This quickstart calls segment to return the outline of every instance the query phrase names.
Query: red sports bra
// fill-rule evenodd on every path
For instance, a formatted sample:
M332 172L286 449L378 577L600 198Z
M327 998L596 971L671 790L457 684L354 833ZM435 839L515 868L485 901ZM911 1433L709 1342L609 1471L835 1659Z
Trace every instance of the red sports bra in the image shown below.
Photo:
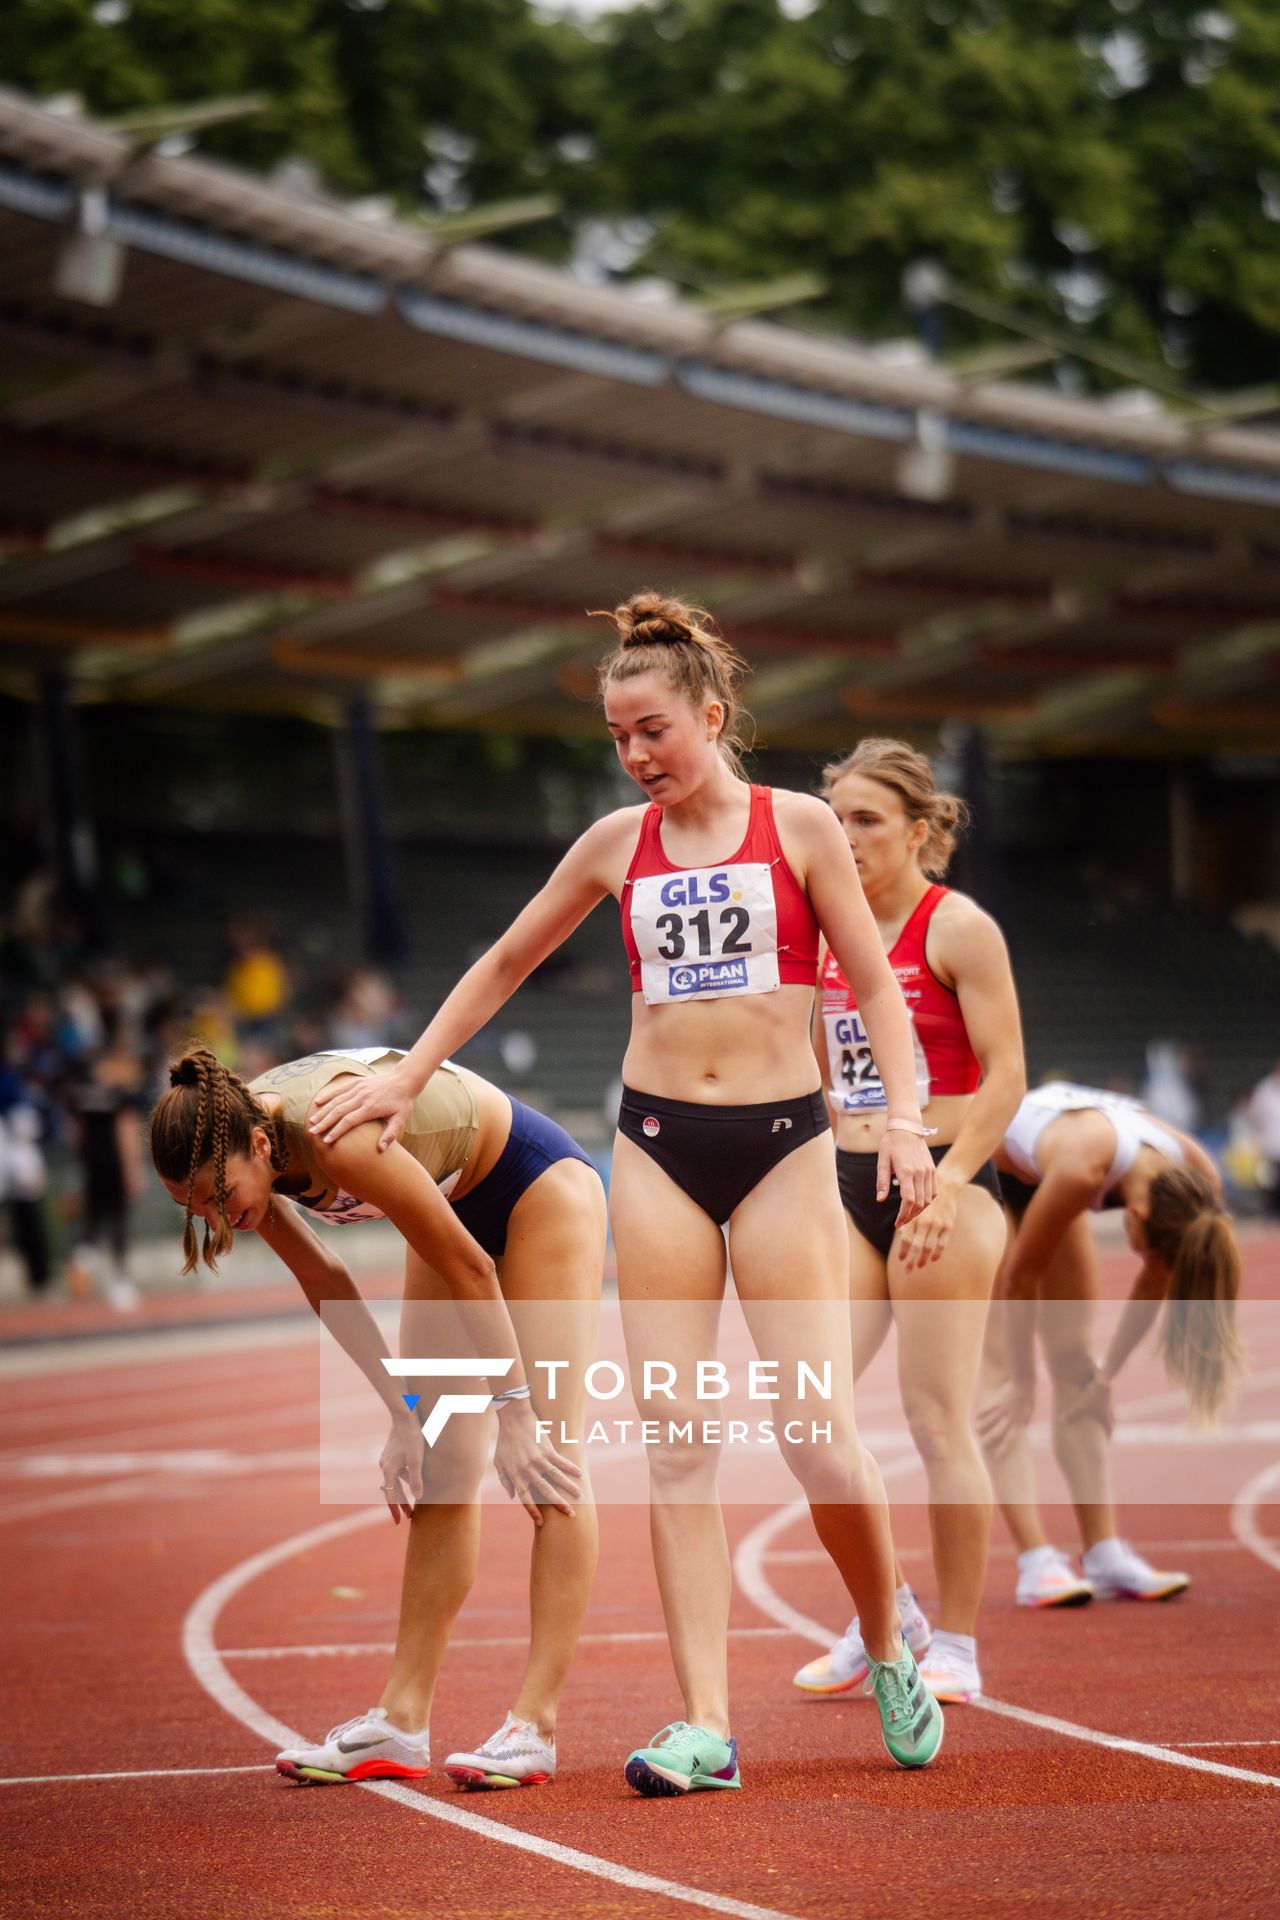
M785 984L815 985L819 929L809 899L790 869L777 834L770 788L752 785L746 838L727 862L693 868L677 868L665 858L661 843L662 808L653 803L646 811L621 896L622 934L631 968L632 992L643 992L648 1005L770 992Z
M912 1022L918 1097L923 1108L932 1096L971 1093L980 1083L981 1069L969 1042L957 996L931 973L925 951L929 921L949 889L933 884L912 911L888 957L904 996ZM834 954L827 950L821 976L822 1009L830 1072L829 1098L835 1106L849 1112L886 1107L886 1097L853 994Z

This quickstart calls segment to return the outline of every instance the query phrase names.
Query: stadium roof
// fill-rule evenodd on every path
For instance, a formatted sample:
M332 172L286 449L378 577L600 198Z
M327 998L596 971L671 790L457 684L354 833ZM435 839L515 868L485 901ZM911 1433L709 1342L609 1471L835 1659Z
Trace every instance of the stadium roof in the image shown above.
M948 718L981 722L1005 750L1194 752L1275 745L1280 726L1280 432L1007 381L984 380L760 320L724 321L692 301L655 302L480 245L458 245L194 158L167 158L109 130L0 91L0 436L0 688L25 693L52 663L70 667L80 698L331 714L356 691L394 724L564 732L593 729L591 664L606 638L584 615L647 583L681 588L708 603L757 668L751 704L769 744L828 746L870 726L925 730Z

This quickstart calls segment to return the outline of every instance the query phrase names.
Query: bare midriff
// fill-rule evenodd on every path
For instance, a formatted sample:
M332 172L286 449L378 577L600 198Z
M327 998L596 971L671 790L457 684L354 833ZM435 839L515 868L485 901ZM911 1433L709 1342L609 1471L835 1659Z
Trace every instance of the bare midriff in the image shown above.
M773 992L664 1006L648 1006L640 994L633 994L631 1035L622 1070L626 1086L658 1097L704 1105L746 1105L799 1098L819 1089L819 1074L808 1036L815 991L810 986L784 985Z
M878 1151L888 1114L887 1109L877 1108L858 1113L840 1115L836 1129L836 1145L839 1150L854 1153L874 1153ZM927 1142L931 1149L948 1145L955 1140L974 1095L969 1093L936 1096L924 1109L922 1116L924 1127L938 1130Z

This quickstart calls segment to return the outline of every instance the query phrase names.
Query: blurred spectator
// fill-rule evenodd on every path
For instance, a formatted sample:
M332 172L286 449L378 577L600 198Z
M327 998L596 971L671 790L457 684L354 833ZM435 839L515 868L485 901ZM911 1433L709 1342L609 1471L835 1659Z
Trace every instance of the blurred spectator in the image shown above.
M402 1014L402 1003L390 980L376 968L367 966L354 969L348 976L342 996L333 1017L331 1032L331 1045L345 1049L363 1048L390 1043L393 1031Z
M223 984L241 1037L260 1037L271 1044L291 995L289 974L283 960L256 921L242 917L232 921L228 937L229 957Z
M28 1288L37 1293L48 1284L50 1267L48 1237L43 1205L47 1171L40 1143L43 1130L41 1116L18 1075L6 1066L0 1066L0 1201L7 1205L13 1249L24 1266Z
M81 1240L71 1256L69 1277L74 1293L90 1291L104 1242L109 1262L102 1288L111 1304L124 1311L137 1305L137 1291L128 1273L128 1228L130 1207L142 1190L143 1166L141 1107L144 1097L136 1041L122 1023L110 1030L104 1050L87 1064L68 1089L73 1134L83 1181Z
M1149 1042L1146 1049L1147 1070L1141 1095L1142 1102L1151 1113L1185 1132L1195 1133L1200 1123L1201 1101L1197 1085L1199 1075L1195 1057L1191 1049L1180 1043L1162 1040Z
M1264 1184L1266 1188L1269 1213L1280 1218L1280 1061L1270 1071L1254 1089L1248 1100L1245 1111L1265 1163Z
M223 1061L235 1071L239 1071L240 1049L232 1005L227 995L217 992L203 994L194 1006L189 1020L183 1023L187 1030L181 1037L180 1045L190 1036L207 1046Z
M509 1075L522 1079L532 1073L538 1059L538 1049L533 1036L523 1029L515 1028L500 1033L497 1044L504 1070Z

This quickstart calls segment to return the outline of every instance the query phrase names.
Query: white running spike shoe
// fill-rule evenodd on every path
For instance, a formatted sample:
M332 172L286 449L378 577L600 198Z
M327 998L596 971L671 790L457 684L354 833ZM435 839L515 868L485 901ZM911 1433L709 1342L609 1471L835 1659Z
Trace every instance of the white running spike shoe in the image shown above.
M926 1657L919 1662L920 1679L934 1699L945 1704L966 1704L980 1699L983 1691L981 1677L976 1655L946 1643L940 1633L934 1640Z
M388 1722L384 1708L377 1708L334 1727L320 1746L285 1749L276 1757L277 1772L301 1785L353 1783L374 1779L418 1779L430 1772L429 1737L427 1730L417 1734L407 1733Z
M1076 1573L1066 1555L1053 1547L1047 1546L1020 1556L1016 1592L1016 1605L1030 1608L1077 1607L1088 1603L1094 1597L1095 1587L1091 1580Z
M820 1696L833 1695L849 1691L867 1678L871 1664L861 1637L859 1618L855 1615L845 1632L829 1651L804 1665L794 1675L793 1684L804 1692ZM931 1636L930 1625L913 1594L908 1605L899 1600L899 1613L905 1642L918 1660L928 1648Z
M1083 1564L1098 1600L1129 1599L1147 1601L1164 1601L1184 1592L1190 1585L1190 1575L1180 1571L1163 1571L1153 1568L1127 1541L1113 1538L1097 1544L1083 1554Z
M445 1773L458 1787L477 1790L532 1786L550 1783L557 1772L555 1743L544 1740L529 1723L521 1721L508 1714L498 1731L473 1751L449 1753L444 1764Z

